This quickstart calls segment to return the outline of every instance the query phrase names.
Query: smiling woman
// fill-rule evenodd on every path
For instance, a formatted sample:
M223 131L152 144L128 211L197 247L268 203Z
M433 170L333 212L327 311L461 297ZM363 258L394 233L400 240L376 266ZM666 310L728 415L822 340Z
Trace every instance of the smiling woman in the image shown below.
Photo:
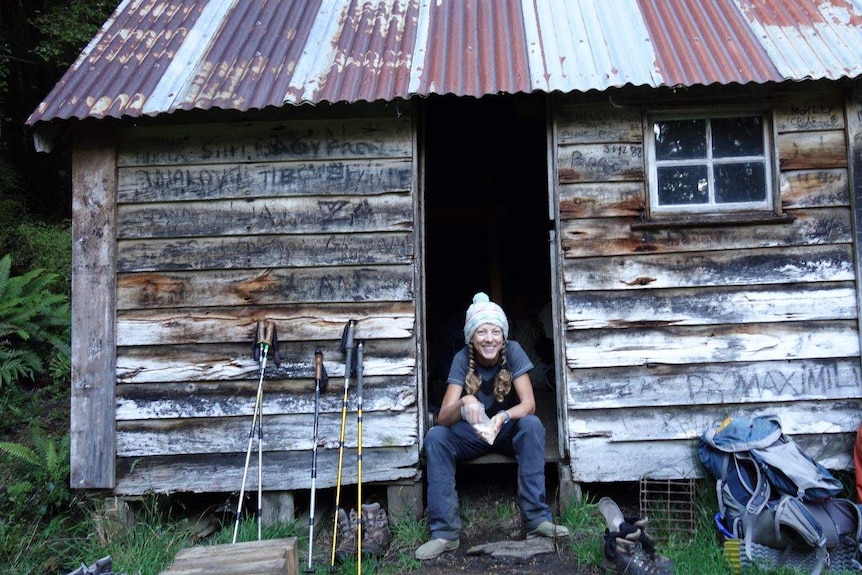
M528 536L554 538L569 536L568 529L554 523L547 503L545 479L545 428L535 413L536 404L529 372L534 366L520 344L509 340L509 323L504 311L482 291L474 296L465 316L464 346L453 358L437 424L429 430L425 439L426 462L428 482L428 514L431 540L418 548L415 554L419 560L429 560L460 546L461 522L455 479L456 463L492 453L516 456L518 464L518 503L523 526Z

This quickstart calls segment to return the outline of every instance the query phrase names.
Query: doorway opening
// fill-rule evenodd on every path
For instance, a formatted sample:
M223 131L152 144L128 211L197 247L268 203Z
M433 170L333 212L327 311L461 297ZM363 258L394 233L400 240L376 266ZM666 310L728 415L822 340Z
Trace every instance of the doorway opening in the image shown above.
M484 291L506 311L510 326L510 338L521 343L536 367L530 373L537 402L537 412L546 426L548 442L555 451L557 423L551 303L551 267L549 233L553 222L549 219L546 102L544 94L497 95L478 99L435 95L424 100L423 113L425 242L424 252L427 353L428 411L436 416L444 392L451 358L463 345L464 316L475 292Z

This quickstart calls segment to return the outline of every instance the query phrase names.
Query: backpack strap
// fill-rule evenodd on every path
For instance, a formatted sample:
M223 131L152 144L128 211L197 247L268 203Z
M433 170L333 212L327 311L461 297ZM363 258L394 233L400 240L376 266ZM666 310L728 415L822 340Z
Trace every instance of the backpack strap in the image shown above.
M774 510L774 532L777 540L781 538L781 528L785 527L793 531L806 543L816 549L816 559L810 575L820 575L828 557L827 546L827 537L824 533L822 524L814 516L802 501L792 496L784 495L780 499ZM787 555L794 544L791 540L786 547Z
M744 536L745 551L747 559L752 559L751 550L752 537L755 530L753 523L752 518L760 514L767 505L771 495L771 490L769 482L765 480L760 467L753 458L743 453L738 453L733 455L734 459L734 465L739 466L738 460L747 460L754 464L750 467L754 470L755 476L755 483L751 485L744 484L745 489L749 492L751 496L745 506L745 511L742 515L742 529ZM736 470L740 478L745 478L745 474Z

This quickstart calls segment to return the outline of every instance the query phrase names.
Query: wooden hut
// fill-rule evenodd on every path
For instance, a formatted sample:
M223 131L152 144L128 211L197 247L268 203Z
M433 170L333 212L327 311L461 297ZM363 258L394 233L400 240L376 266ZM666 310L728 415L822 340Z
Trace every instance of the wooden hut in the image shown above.
M603 0L478 2L393 0L306 3L144 0L123 3L29 120L38 145L47 147L59 131L69 134L74 160L72 486L128 495L156 492L230 492L239 488L259 374L252 346L258 320L276 322L281 362L265 365L263 491L279 497L309 488L314 406L314 353L321 350L330 380L320 402L317 486L331 487L336 479L344 377L343 327L352 319L364 344L363 480L422 500L422 438L433 417L446 364L472 293L485 290L508 311L517 337L534 357L533 380L549 435L548 461L558 463L562 480L577 483L687 479L701 475L692 445L703 429L731 414L777 413L785 429L831 469L851 468L851 444L860 421L859 232L862 17L855 6L811 0L689 3ZM346 443L348 463L357 449L355 388L350 387ZM344 484L356 482L354 465L347 464Z

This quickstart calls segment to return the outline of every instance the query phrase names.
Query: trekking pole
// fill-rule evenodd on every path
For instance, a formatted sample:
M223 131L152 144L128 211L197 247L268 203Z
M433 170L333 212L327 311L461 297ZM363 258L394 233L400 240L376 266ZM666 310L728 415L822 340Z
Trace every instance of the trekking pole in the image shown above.
M361 509L362 503L362 438L363 406L362 391L364 368L363 364L364 352L364 345L362 341L358 341L356 352L357 409L357 491L358 505L360 510L356 536L357 546L357 575L362 575L362 526L364 519Z
M332 572L335 568L336 550L338 526L338 512L339 508L342 477L343 455L344 447L349 383L352 367L353 340L356 320L348 320L343 332L340 349L346 353L344 384L343 390L341 424L339 440L339 451L337 468L335 514L334 520L330 566Z
M322 361L323 355L319 348L315 353L315 404L314 409L313 432L312 460L311 471L311 489L310 504L308 558L307 572L313 572L312 563L312 552L314 533L315 509L316 478L317 472L317 449L319 440L318 435L319 409L321 388L325 389L326 384L328 379Z
M246 484L255 432L257 429L258 435L259 472L258 477L258 539L261 539L261 516L262 442L262 411L263 381L268 351L272 344L275 332L274 322L261 320L257 325L254 356L260 363L260 374L253 414L252 425L249 433L247 449L235 525L232 542L236 544Z

